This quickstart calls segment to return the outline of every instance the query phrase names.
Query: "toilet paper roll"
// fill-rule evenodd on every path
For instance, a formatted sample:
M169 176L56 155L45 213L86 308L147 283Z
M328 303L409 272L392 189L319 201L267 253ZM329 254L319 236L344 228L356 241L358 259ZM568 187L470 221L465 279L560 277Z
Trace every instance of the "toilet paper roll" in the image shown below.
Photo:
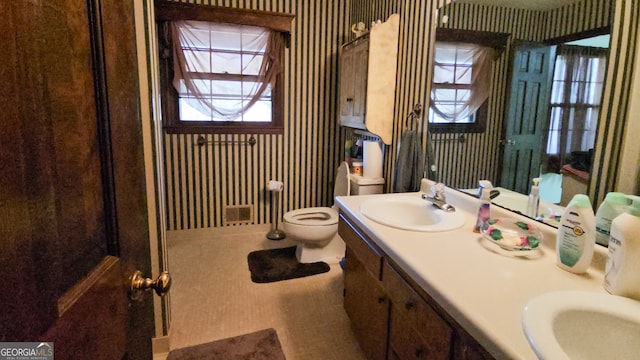
M376 141L364 141L363 150L363 177L368 178L382 178L383 157L382 152L382 148L380 143Z
M271 191L281 192L283 189L283 182L272 180L270 180L268 184L268 190Z

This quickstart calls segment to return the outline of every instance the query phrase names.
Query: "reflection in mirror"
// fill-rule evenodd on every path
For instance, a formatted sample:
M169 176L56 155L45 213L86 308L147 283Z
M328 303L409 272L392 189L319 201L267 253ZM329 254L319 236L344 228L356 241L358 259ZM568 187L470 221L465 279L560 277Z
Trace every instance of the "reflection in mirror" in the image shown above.
M564 5L562 1L553 1L561 8L547 9L522 9L523 1L514 2L514 7L495 6L481 4L490 0L473 0L448 4L438 10L437 28L509 34L506 44L506 50L493 64L485 133L465 134L466 142L449 141L458 137L457 133L430 133L441 181L452 187L467 189L474 195L479 179L487 179L499 187L501 194L493 202L524 214L533 179L540 178L539 190L541 201L539 219L554 224L553 219L576 193L586 193L594 147L608 51L608 37L604 36L609 30L613 2L608 0L585 0L590 6L581 6L572 0L573 5ZM591 11L591 6L603 11Z

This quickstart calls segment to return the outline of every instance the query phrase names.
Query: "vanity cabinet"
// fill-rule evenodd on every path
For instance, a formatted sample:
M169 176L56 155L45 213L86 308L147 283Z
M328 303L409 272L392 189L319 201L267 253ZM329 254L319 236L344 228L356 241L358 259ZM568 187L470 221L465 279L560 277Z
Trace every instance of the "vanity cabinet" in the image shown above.
M368 359L382 360L386 358L386 340L388 336L388 324L389 302L380 280L382 261L382 255L373 245L364 242L356 230L340 220L339 226L340 232L347 245L344 276L344 308L351 320L353 331Z
M339 232L347 247L344 277L344 308L351 320L352 327L361 347L369 359L445 359L468 360L493 359L491 355L480 345L458 324L423 290L390 259L356 226L350 222L347 216L340 213Z

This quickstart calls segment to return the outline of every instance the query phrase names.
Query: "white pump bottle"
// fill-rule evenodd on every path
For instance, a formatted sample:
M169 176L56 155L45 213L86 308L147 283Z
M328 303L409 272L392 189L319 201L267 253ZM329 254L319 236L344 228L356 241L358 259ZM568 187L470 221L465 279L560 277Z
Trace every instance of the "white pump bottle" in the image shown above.
M534 178L530 193L528 197L527 207L526 211L526 215L530 217L535 219L538 215L540 198L539 197L539 184L540 178Z
M636 196L628 196L632 201L632 205L628 208L626 213L621 214L614 219L611 226L608 254L608 258L605 269L605 277L604 288L612 294L640 300L640 258L640 197Z

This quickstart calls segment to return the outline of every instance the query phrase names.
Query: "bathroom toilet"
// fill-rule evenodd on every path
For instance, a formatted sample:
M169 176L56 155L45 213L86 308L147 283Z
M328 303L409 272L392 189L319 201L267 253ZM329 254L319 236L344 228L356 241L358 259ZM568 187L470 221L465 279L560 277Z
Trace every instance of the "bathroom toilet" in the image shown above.
M329 264L338 263L345 255L345 243L338 234L338 211L336 206L333 207L318 207L298 209L285 213L283 217L283 229L289 238L296 242L296 256L299 263L309 263L323 261ZM344 162L338 167L334 189L334 196L347 196L350 192L349 166Z

